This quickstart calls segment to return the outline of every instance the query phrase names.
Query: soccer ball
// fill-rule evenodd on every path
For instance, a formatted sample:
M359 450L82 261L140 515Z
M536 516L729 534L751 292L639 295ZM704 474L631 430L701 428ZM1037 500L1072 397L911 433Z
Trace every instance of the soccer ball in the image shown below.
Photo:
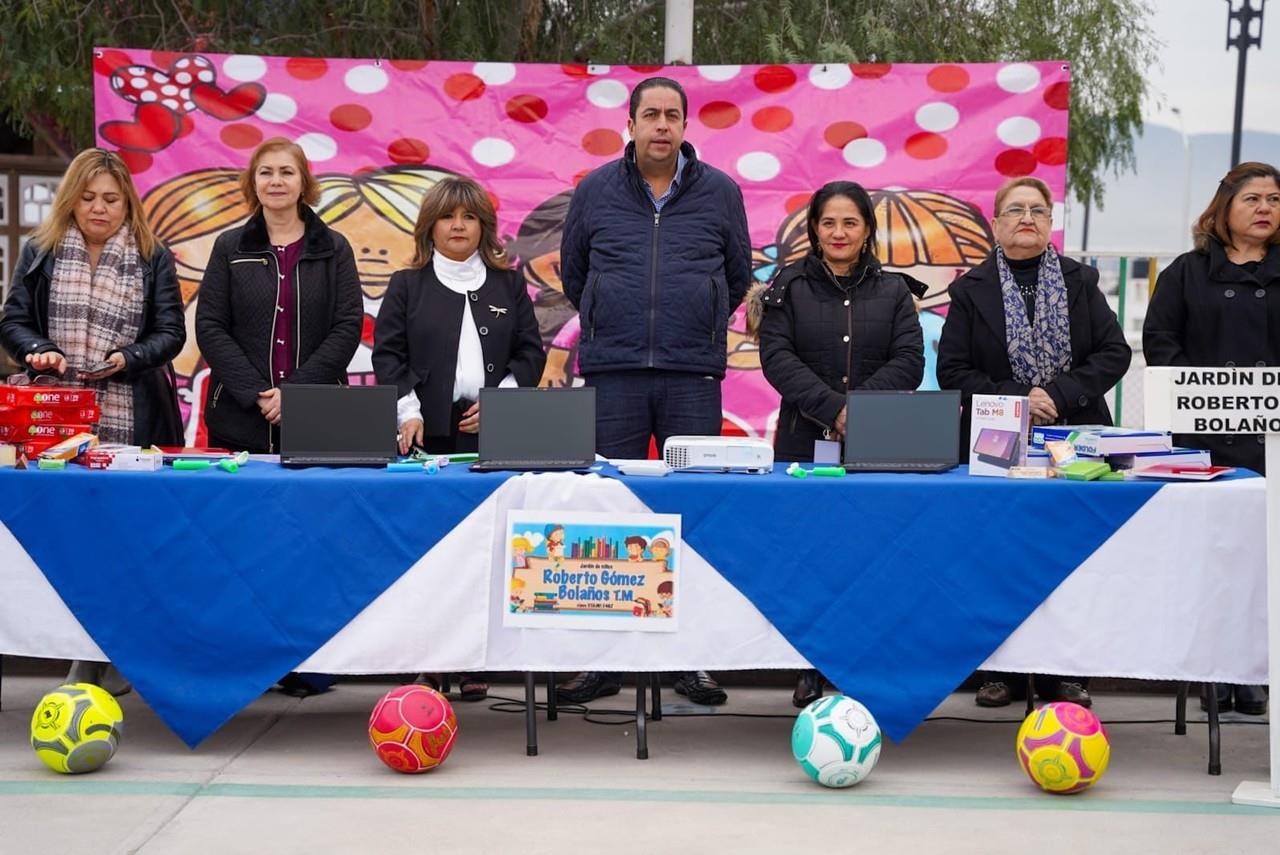
M109 761L117 749L123 725L123 712L115 698L98 686L85 683L63 685L44 696L35 710L31 722L31 744L38 758L51 769L60 773L80 773L94 771Z
M1047 703L1029 715L1020 726L1017 736L1016 749L1019 762L1030 779L1046 792L1061 794L1079 792L1091 786L1101 778L1109 762L1110 746L1106 731L1099 719L1089 710L1077 704L1066 702Z
M792 752L796 760L809 777L826 787L841 788L857 784L869 775L878 761L882 740L880 729L871 713L860 702L843 695L824 696L808 705L797 717L792 731Z
M404 773L426 772L443 763L452 748L458 729L456 718L449 702L443 694L427 686L412 684L393 689L380 699L371 713L368 728L370 742L379 759L393 770Z

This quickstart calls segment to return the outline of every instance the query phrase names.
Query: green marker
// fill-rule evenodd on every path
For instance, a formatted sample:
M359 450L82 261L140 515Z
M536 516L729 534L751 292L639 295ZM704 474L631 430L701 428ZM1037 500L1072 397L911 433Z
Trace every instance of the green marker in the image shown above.
M40 458L37 465L39 470L62 470L66 468L66 459L60 459Z
M811 474L818 476L838 477L842 477L846 475L846 471L843 467L837 466L815 466L810 470Z
M178 459L173 462L172 467L174 470L185 471L193 471L210 469L212 465L211 461L204 459Z

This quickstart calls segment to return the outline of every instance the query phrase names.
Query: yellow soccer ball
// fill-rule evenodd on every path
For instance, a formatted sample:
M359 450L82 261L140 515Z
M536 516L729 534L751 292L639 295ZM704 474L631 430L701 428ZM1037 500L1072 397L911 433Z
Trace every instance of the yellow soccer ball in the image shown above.
M51 769L60 773L80 773L93 771L101 767L114 755L119 742L123 721L123 713L116 699L99 686L85 683L75 683L61 686L44 696L36 708L31 721L31 744L40 760Z
M1109 738L1101 722L1091 711L1077 704L1066 702L1053 702L1045 705L1028 715L1018 730L1016 745L1017 757L1024 771L1034 783L1047 792L1058 794L1075 793L1088 788L1100 779L1107 768L1110 752Z

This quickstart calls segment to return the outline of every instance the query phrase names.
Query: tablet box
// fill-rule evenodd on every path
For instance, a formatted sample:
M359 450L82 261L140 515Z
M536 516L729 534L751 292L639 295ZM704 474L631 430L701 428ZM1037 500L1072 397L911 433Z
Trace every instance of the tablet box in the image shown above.
M971 401L971 419L969 475L1005 477L1011 467L1027 465L1027 438L1029 434L1030 418L1028 398L1023 396L973 395Z
M1170 432L1137 430L1121 428L1110 428L1100 431L1080 432L1072 441L1078 453L1082 455L1099 456L1146 453L1151 452L1169 452L1172 448L1172 436Z
M164 456L157 450L145 450L138 446L116 445L100 445L77 458L75 462L82 464L88 469L101 470L142 471L158 471L163 468Z

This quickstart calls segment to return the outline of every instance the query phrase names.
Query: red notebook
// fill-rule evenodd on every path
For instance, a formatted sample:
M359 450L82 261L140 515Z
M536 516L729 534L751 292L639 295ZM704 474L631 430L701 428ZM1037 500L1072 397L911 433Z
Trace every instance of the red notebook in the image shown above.
M166 463L170 462L176 459L206 459L217 460L235 456L233 451L223 448L158 446Z
M1131 477L1137 477L1180 480L1207 481L1235 471L1234 467L1222 466L1211 466L1207 467L1172 464L1158 464L1139 470L1130 470Z

